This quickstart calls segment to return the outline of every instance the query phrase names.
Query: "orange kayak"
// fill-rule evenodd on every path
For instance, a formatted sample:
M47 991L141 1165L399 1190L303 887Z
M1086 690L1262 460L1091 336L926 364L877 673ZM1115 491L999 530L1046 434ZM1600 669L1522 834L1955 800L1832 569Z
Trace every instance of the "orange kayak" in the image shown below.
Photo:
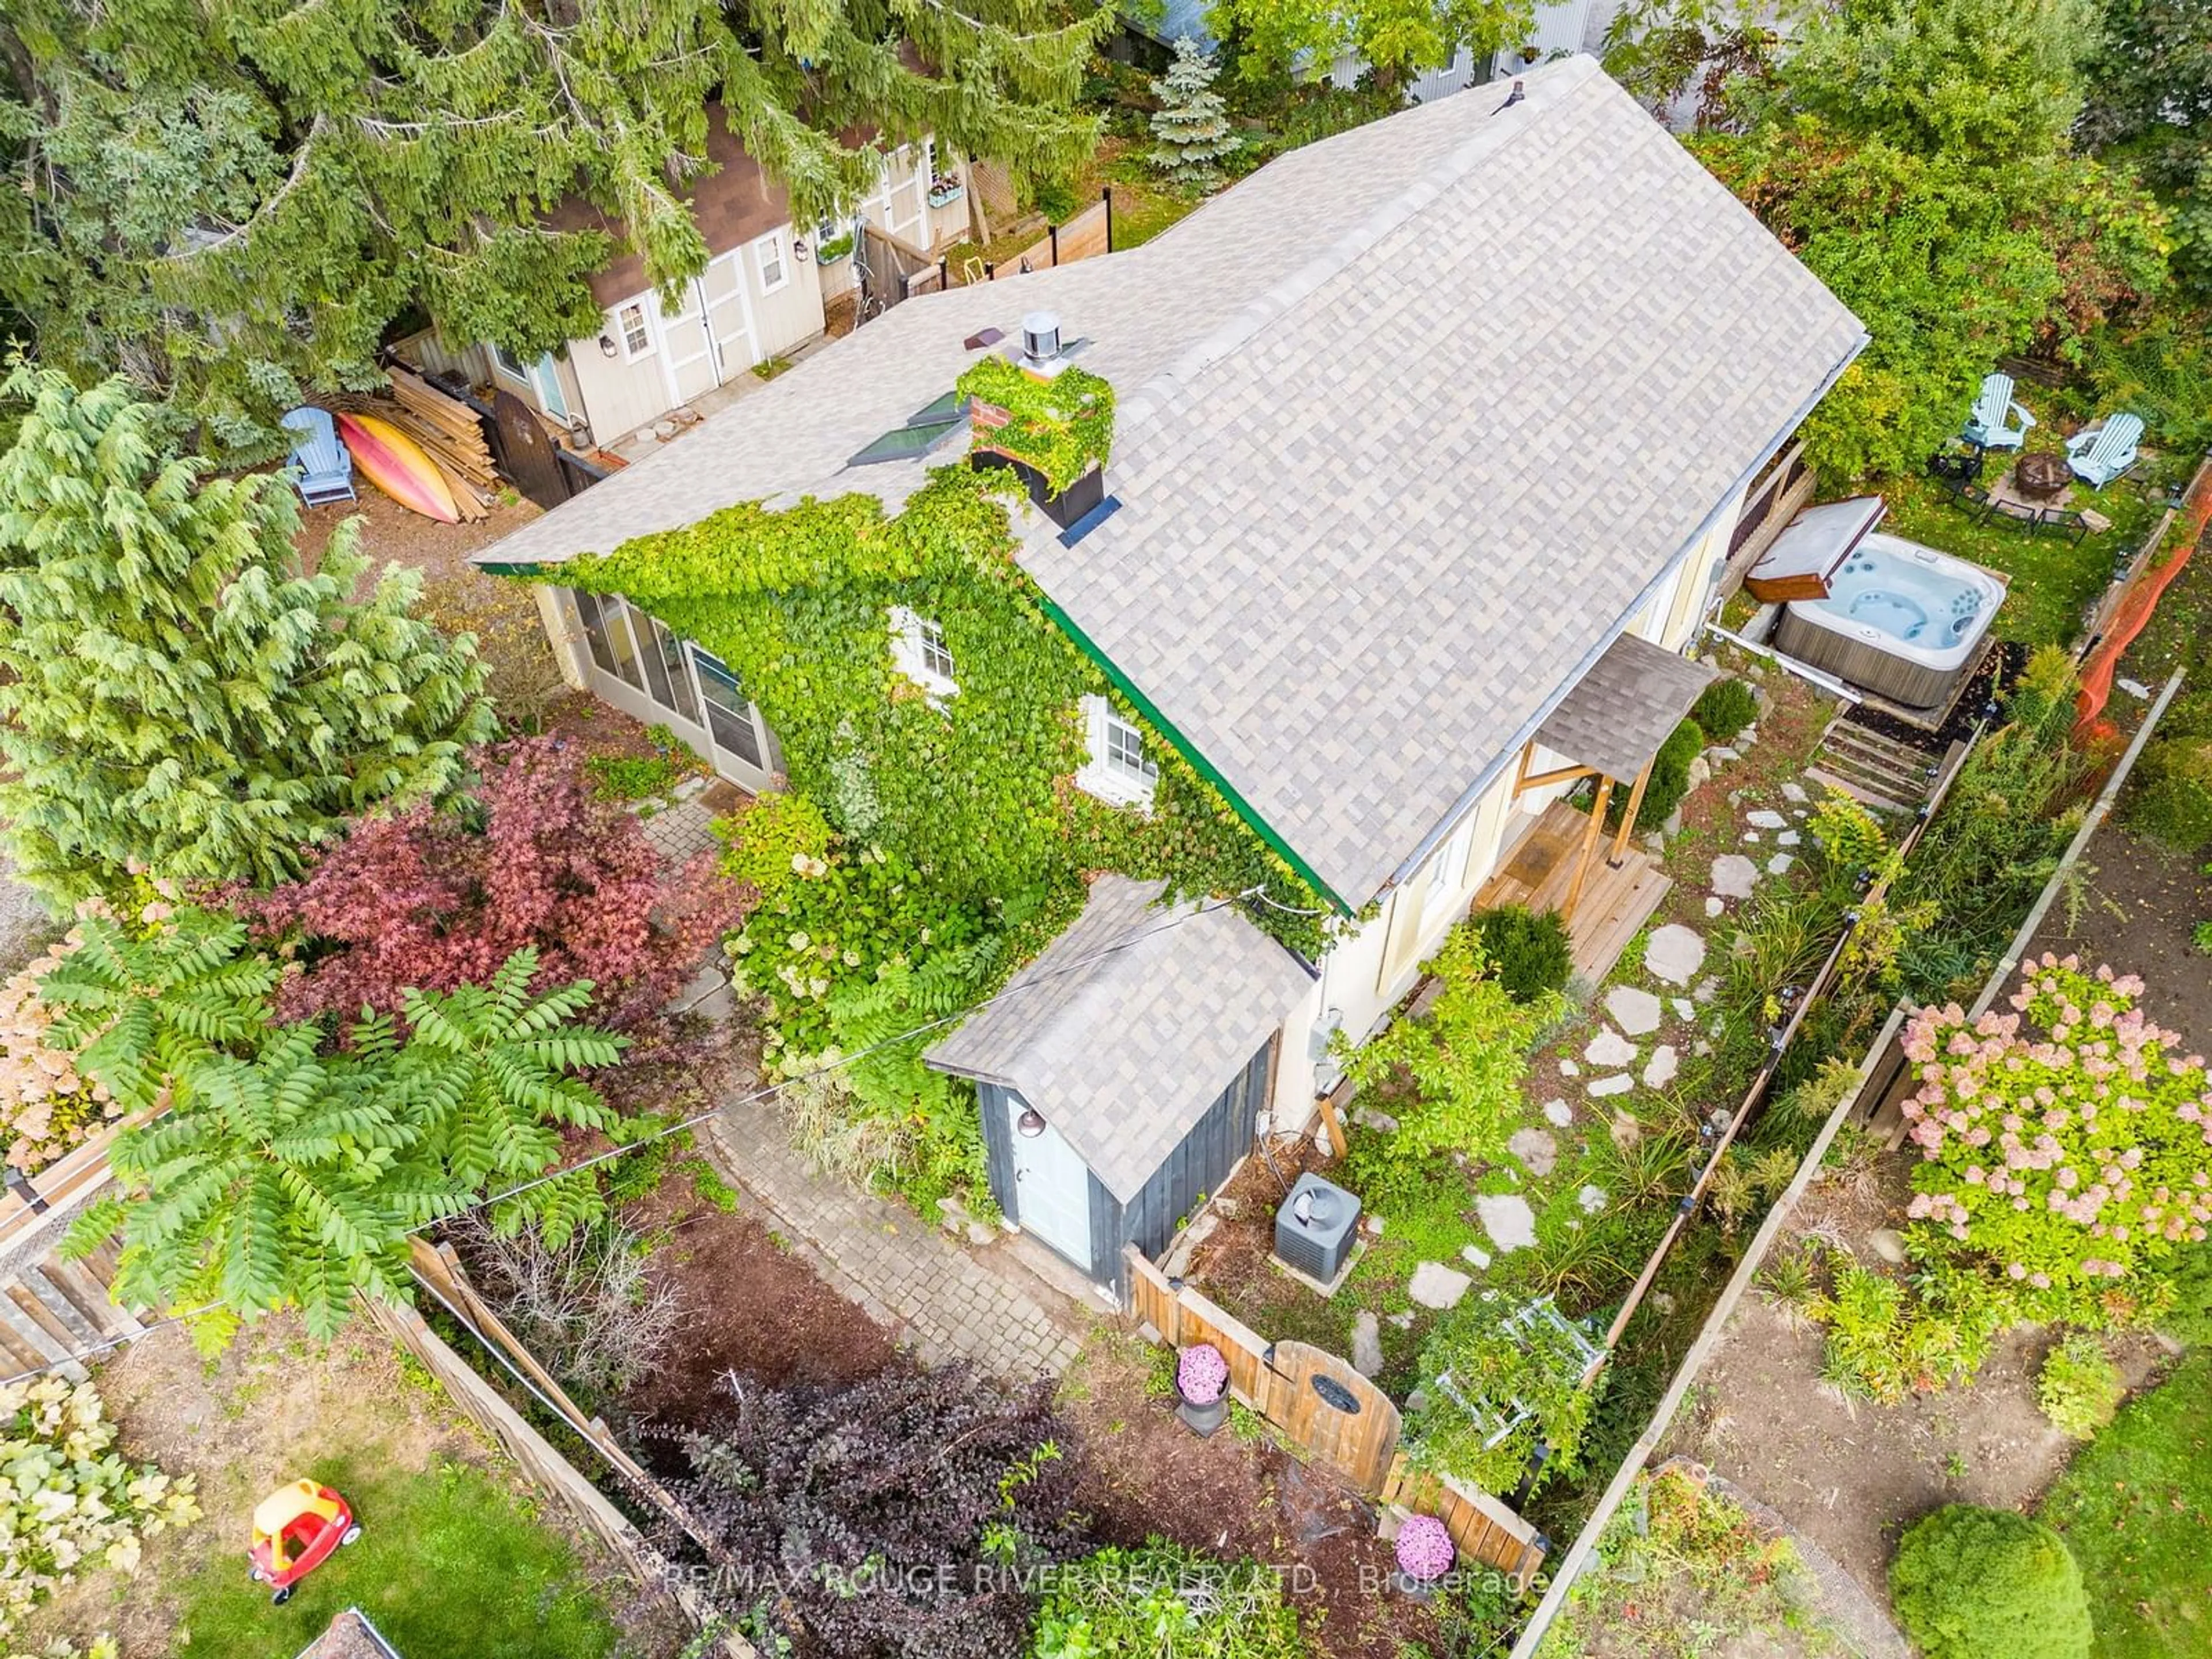
M458 523L460 516L446 478L422 447L392 422L374 416L340 412L335 416L341 437L362 473L388 496L410 509L446 524Z

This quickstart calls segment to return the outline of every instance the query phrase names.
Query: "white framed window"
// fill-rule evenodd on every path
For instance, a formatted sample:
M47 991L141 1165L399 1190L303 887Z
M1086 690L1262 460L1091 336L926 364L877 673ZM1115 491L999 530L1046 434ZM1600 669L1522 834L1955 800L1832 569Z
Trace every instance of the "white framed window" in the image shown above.
M955 675L955 665L940 625L902 606L893 606L890 612L890 641L895 666L901 674L923 689L932 707L941 707L944 699L957 695L959 690Z
M554 360L550 353L541 355L535 363L525 364L505 348L493 343L490 351L495 368L501 374L529 389L544 413L565 422L568 416L568 405Z
M616 332L621 343L625 362L633 362L650 355L653 349L653 335L643 301L624 302L615 309Z
M530 379L528 368L505 347L494 343L490 349L496 367L513 379L527 384Z
M1118 714L1104 696L1091 696L1082 698L1079 705L1085 729L1089 760L1076 775L1077 787L1115 805L1149 808L1158 777L1158 764L1147 755L1145 736L1139 727Z
M789 267L782 234L779 229L759 239L753 245L754 259L763 294L777 292L789 281Z

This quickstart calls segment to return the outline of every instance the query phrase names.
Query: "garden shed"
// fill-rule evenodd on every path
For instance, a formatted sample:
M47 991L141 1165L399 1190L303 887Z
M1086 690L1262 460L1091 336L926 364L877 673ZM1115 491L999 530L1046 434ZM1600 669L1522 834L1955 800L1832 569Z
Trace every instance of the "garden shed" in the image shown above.
M925 1057L930 1066L976 1083L992 1194L1011 1223L1042 1241L1121 1300L1125 1245L1154 1257L1202 1197L1217 1191L1254 1139L1256 1115L1267 1106L1278 1031L1311 990L1312 970L1223 900L1160 904L1166 884L1108 874L1097 878L1079 917L988 1004Z

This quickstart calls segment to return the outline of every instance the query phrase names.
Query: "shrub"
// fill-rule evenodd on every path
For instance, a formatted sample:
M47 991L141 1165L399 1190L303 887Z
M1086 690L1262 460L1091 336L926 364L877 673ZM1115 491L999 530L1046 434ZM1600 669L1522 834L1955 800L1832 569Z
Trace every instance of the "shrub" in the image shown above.
M1508 905L1480 912L1470 920L1496 979L1517 1002L1528 1003L1547 993L1564 990L1573 971L1571 940L1568 927L1555 912L1534 912L1522 906Z
M1838 1272L1832 1292L1808 1303L1806 1314L1826 1331L1823 1379L1836 1387L1884 1404L1895 1404L1911 1393L1928 1393L1970 1380L1987 1356L1996 1334L2013 1322L2012 1299L2000 1292L1990 1293L1972 1275L1937 1276L1923 1287L1909 1287L1869 1269L1849 1264Z
M1706 744L1706 733L1694 720L1685 720L1672 732L1656 754L1644 795L1638 810L1638 824L1646 829L1657 827L1674 813L1689 792L1689 769ZM1632 790L1626 781L1616 781L1607 803L1607 828L1617 828Z
M2027 965L2008 1013L1990 1012L1971 1024L1957 1006L1921 1011L1907 1029L1905 1048L1921 1084L1903 1106L1922 1160L1913 1172L1912 1235L1921 1251L2010 1283L2027 1316L2100 1327L2135 1315L2164 1297L2179 1247L2204 1241L2212 1217L2212 1087L2201 1059L2185 1055L2178 1036L2151 1024L2135 1005L2142 981L2048 953Z
M2038 1376L2039 1406L2053 1425L2074 1438L2087 1441L2112 1420L2126 1392L2124 1378L2100 1340L2092 1334L2080 1334L2069 1337L2050 1350Z
M772 792L758 796L738 815L715 822L713 833L727 845L720 866L726 876L755 888L764 901L778 895L796 878L822 873L812 867L827 860L833 835L823 813L809 798L793 792Z
M1755 694L1747 683L1736 678L1723 678L1709 685L1692 706L1689 717L1702 731L1725 744L1756 720L1759 710Z
M2133 826L2185 854L2212 845L2212 738L2180 738L2154 742L2144 749L2138 763L2137 781L2126 816Z
M687 769L665 753L648 756L593 756L584 762L584 770L592 781L592 799L602 802L644 800L666 793L683 777Z
M635 1030L654 1020L739 908L740 891L701 860L665 880L658 854L634 815L592 797L576 756L544 739L525 739L479 750L481 821L427 809L361 823L302 879L237 902L262 939L299 942L304 967L281 985L276 1012L283 1020L397 1012L406 988L445 992L483 980L524 947L536 950L544 984L590 981L599 1022L611 1030Z
M1227 1563L1154 1537L1141 1549L1105 1548L1052 1575L1029 1652L1034 1659L1304 1659L1309 1651L1294 1613L1284 1601L1282 1577L1273 1567L1251 1561Z
M105 1123L120 1116L124 1109L100 1083L77 1072L73 1049L47 1042L54 1016L38 995L38 982L76 948L82 935L76 933L48 949L0 987L0 1131L8 1136L6 1164L12 1168L35 1174L92 1136Z
M1332 1041L1357 1089L1383 1102L1401 1127L1388 1140L1389 1153L1402 1161L1449 1150L1486 1159L1499 1153L1525 1109L1519 1087L1530 1048L1563 1004L1557 994L1545 993L1529 1003L1518 1003L1490 972L1478 931L1471 922L1455 926L1428 969L1440 981L1439 994L1425 1017L1400 1018L1383 1034L1355 1050L1340 1034Z
M51 1376L0 1388L0 1547L8 1567L0 1577L0 1639L3 1639L33 1608L75 1579L81 1566L107 1567L131 1574L138 1565L141 1538L199 1518L191 1477L172 1479L150 1464L133 1468L114 1449L116 1431L93 1383L74 1384Z
M773 1577L781 1591L759 1610L746 1633L770 1653L804 1650L866 1659L927 1654L933 1659L993 1659L1024 1651L1032 1606L1010 1583L1073 1556L1081 1537L1072 1508L1076 1471L1062 1455L1048 1382L1012 1391L956 1366L920 1371L902 1365L850 1387L777 1392L727 1378L735 1405L710 1431L676 1436L692 1472L673 1486L738 1570Z
M1892 1598L1901 1626L1926 1659L2088 1659L2091 1642L2090 1618L2080 1571L2060 1536L2047 1526L2010 1511L1954 1504L1938 1510L1905 1533L1891 1570Z
M1510 1492L1518 1485L1540 1445L1549 1448L1545 1476L1571 1473L1600 1389L1580 1384L1589 1357L1546 1301L1518 1310L1470 1297L1440 1321L1420 1351L1419 1370L1423 1406L1406 1417L1408 1454L1416 1465L1459 1477L1492 1492Z

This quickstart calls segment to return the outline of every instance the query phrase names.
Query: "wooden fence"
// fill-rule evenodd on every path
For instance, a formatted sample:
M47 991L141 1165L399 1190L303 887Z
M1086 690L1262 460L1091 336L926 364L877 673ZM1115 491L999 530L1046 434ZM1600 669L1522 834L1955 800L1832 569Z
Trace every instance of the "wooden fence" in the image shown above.
M1394 1401L1343 1358L1300 1341L1268 1342L1194 1289L1176 1283L1132 1247L1126 1251L1133 1310L1161 1343L1174 1349L1204 1341L1218 1349L1229 1364L1231 1396L1271 1423L1308 1455L1335 1469L1360 1491L1382 1501L1435 1516L1444 1522L1463 1559L1497 1568L1525 1586L1543 1563L1547 1547L1532 1527L1498 1500L1456 1481L1415 1471L1399 1449L1401 1415Z
M1106 253L1111 250L1111 204L1109 192L1102 194L1101 199L1058 226L1050 228L1043 237L985 269L988 279L1043 270Z

